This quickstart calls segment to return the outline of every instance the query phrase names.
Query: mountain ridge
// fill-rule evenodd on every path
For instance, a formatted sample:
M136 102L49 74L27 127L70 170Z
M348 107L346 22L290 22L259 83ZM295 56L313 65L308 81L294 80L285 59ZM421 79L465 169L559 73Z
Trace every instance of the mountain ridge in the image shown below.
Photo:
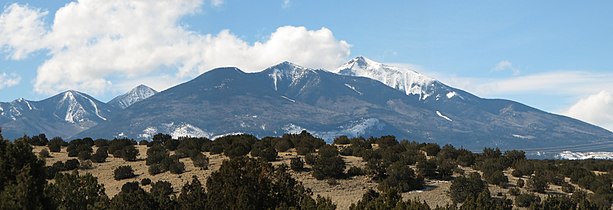
M232 133L249 133L262 137L306 130L329 141L338 135L363 136L395 135L401 139L453 144L476 151L486 147L499 147L503 149L539 149L544 151L557 145L571 146L592 143L607 146L599 148L613 151L613 146L606 142L613 142L613 132L569 117L550 113L509 100L481 98L470 93L450 86L414 71L391 66L358 56L337 69L337 73L325 70L307 68L288 62L283 62L254 73L247 73L235 67L216 68L206 72L191 80L143 98L122 109L90 98L77 104L89 107L89 116L97 121L68 137L75 138L90 137L101 138L127 137L147 140L157 133L169 133L176 137L188 135L211 138ZM13 101L13 107L0 102L0 126L4 127L18 113L49 106L21 99ZM79 118L70 118L62 113L46 121L59 120L78 122ZM100 107L108 110L110 114L95 115ZM67 90L64 94L78 95ZM59 126L47 126L49 130ZM80 116L78 111L72 116ZM67 105L61 109L69 110ZM20 126L28 126L25 122ZM66 95L61 98L71 98Z

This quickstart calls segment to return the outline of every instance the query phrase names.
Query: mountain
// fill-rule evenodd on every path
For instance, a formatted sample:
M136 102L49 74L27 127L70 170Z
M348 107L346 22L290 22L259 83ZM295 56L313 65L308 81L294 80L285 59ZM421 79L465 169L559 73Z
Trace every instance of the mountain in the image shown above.
M194 79L156 94L119 112L113 117L77 135L99 137L125 136L135 138L148 138L158 132L169 133L176 137L186 135L212 137L233 133L251 133L259 136L278 135L288 132L298 132L304 129L329 141L338 135L365 136L394 135L402 139L452 144L456 146L478 151L485 147L499 147L503 149L527 149L531 151L551 151L566 147L595 144L603 146L611 145L613 136L611 132L578 120L545 112L513 101L496 99L484 99L414 72L378 63L359 56L340 68L339 74L326 71L306 68L287 62L276 65L256 73L246 73L236 68L218 68L205 73Z
M20 99L7 103L0 103L0 125L3 136L13 139L21 136L25 134L32 135L44 133L48 136L58 136L67 138L107 120L115 109L104 103L99 101L88 95L77 91L70 90L40 101L29 101L24 99Z
M109 105L119 109L124 109L130 106L135 103L143 100L150 97L155 94L159 92L145 85L141 84L128 92L124 94L118 96L109 101L108 104Z

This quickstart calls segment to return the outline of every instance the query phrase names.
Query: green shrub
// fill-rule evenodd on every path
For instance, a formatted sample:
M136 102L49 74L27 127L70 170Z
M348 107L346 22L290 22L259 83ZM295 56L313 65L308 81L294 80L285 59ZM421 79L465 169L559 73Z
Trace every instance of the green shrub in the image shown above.
M134 177L136 176L131 166L127 165L123 165L125 166L120 166L114 170L114 179L116 180L120 180Z
M293 171L297 171L298 172L304 170L304 163L301 158L297 157L295 158L291 158L290 161L290 167Z
M521 194L515 197L515 205L517 205L519 207L528 207L532 205L533 204L538 204L540 203L540 199L539 197L532 194Z
M147 178L145 178L141 180L141 185L146 186L146 185L150 185L152 183L151 179Z

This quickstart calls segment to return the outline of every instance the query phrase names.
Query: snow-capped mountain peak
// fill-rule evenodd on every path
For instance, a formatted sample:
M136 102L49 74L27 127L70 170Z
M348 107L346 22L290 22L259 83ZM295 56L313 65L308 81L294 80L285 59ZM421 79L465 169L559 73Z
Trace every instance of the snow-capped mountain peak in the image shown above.
M441 94L444 96L450 94L452 90L442 93L439 93L435 90L442 87L445 89L449 89L443 84L432 78L411 69L398 67L380 63L364 57L359 56L337 68L336 73L343 75L365 77L380 81L388 86L399 90L408 95L415 95L419 96L419 100L425 100L431 96L440 97Z
M150 97L156 94L158 92L157 91L145 85L141 84L126 93L116 97L110 101L109 102L108 104L115 107L119 108L124 109L128 107L137 102L141 101Z
M267 72L269 77L272 78L275 90L279 90L278 89L279 84L283 81L289 81L290 85L294 85L298 83L301 79L310 74L315 72L316 70L300 66L290 62L286 61L271 67L263 71Z

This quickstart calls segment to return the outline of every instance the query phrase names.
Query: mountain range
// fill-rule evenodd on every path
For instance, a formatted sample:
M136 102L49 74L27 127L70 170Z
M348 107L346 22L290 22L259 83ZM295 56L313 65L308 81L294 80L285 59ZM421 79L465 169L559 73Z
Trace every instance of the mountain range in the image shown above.
M556 152L564 149L613 151L613 133L605 129L568 117L545 112L510 100L480 98L470 93L450 86L412 70L379 63L363 57L357 57L333 71L306 68L289 62L284 62L255 73L247 73L237 68L230 67L213 69L189 81L159 92L142 85L106 103L101 102L86 94L75 91L68 91L41 101L16 100L8 103L0 103L0 125L3 129L3 135L13 138L26 134L33 135L43 132L50 136L69 138L89 137L100 138L124 137L146 139L157 133L168 133L174 136L201 136L210 138L235 133L250 133L261 137L278 135L306 130L328 141L339 135L364 136L394 135L399 138L427 142L447 143L477 151L485 147L499 147L503 149L522 149L538 152Z

